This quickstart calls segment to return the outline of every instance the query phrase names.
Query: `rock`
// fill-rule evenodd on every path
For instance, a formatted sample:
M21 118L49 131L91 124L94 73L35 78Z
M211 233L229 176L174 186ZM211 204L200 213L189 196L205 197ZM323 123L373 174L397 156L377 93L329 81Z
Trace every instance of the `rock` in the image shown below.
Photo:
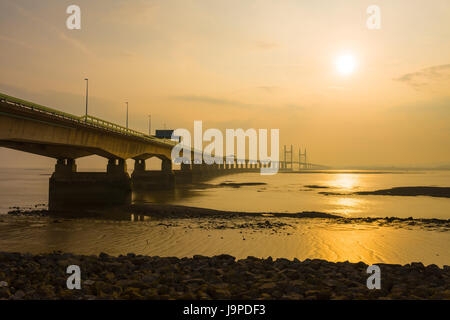
M414 269L421 270L425 269L424 265L420 262L412 262L411 264L411 268Z
M309 299L450 299L450 271L447 265L442 269L435 265L424 266L421 262L403 266L379 263L384 273L381 290L367 290L366 283L365 263L333 263L319 259L301 261L297 260L278 259L274 262L271 258L263 259L252 257L237 261L233 256L222 254L211 258L197 255L193 258L171 258L149 257L131 254L124 256L115 257L104 254L97 256L80 256L57 252L45 255L0 253L0 299L190 299L286 299L290 300ZM67 275L64 268L75 262L82 267L83 273L88 279L82 281L82 290L68 290L66 286Z
M138 288L128 287L130 288L126 288L123 294L124 297L128 299L142 299L144 298L142 294L141 294L139 289Z
M23 299L24 296L25 298L25 292L24 292L21 290L17 290L15 294L14 293L14 298L17 299Z
M264 293L269 293L274 290L277 286L277 284L273 282L267 282L258 287L259 291Z
M9 289L5 287L1 287L3 288L0 288L0 299L7 299L12 296L12 295Z
M109 255L103 252L99 254L99 258L101 259L105 259L109 258Z
M114 280L116 277L114 274L115 273L109 272L105 275L105 278L110 281Z
M220 255L215 256L211 259L222 261L226 261L233 262L235 261L235 257L234 257L230 255L224 254L222 254Z
M193 258L195 260L203 260L208 259L208 257L200 255L194 255Z
M206 283L204 279L198 278L192 278L194 279L189 279L183 280L183 283L186 285L201 285Z

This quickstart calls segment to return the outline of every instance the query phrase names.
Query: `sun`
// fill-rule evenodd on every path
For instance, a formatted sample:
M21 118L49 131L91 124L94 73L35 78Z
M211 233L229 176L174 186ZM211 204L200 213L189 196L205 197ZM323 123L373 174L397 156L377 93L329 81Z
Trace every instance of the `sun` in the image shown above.
M356 61L353 55L349 54L345 54L340 56L336 59L336 65L337 71L341 74L345 76L349 75L353 73L356 67Z

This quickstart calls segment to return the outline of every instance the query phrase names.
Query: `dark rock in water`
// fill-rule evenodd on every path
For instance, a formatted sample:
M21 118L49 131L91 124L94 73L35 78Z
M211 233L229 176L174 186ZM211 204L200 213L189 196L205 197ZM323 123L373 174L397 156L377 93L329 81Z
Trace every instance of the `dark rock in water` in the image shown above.
M314 185L305 185L304 187L312 189L324 189L329 188L328 186Z
M362 191L356 192L353 194L364 195L380 195L403 196L424 196L439 197L443 197L450 198L450 187L434 187L418 186L416 187L398 187L389 189L385 189L373 191Z
M223 182L225 183L220 183L219 186L228 187L238 188L242 186L255 186L266 185L267 183L252 182L242 183L227 183Z

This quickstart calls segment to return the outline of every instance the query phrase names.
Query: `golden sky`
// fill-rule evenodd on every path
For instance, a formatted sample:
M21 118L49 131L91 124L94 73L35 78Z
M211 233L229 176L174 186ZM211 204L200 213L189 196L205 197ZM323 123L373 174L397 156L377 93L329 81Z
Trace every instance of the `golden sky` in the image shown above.
M193 120L203 120L203 128L280 128L280 144L307 147L311 162L331 165L406 166L450 164L450 2L446 0L336 0L318 1L284 0L104 0L51 1L2 0L0 4L0 92L16 96L79 115L84 113L85 76L90 78L90 114L121 124L125 122L125 100L130 102L130 127L147 133L148 114L152 114L153 128L192 128ZM75 3L81 7L81 30L67 30L66 25L66 7ZM374 4L381 8L381 30L370 30L366 27L367 7ZM344 54L352 55L356 64L354 71L347 75L339 74L335 61ZM17 152L0 149L3 165L17 163ZM21 154L21 162L40 161L34 156Z

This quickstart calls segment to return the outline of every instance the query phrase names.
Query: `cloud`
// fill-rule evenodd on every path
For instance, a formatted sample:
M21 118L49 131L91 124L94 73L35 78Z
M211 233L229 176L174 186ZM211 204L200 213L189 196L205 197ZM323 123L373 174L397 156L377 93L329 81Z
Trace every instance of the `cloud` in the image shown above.
M39 25L47 27L45 28L52 32L59 38L67 43L73 47L81 51L85 54L90 55L94 55L92 53L84 44L77 40L69 37L63 32L56 27L49 23L45 20L40 18L31 12L32 11L27 10L16 3L11 1L7 1L8 4L13 7L24 17L30 20L36 21Z
M276 115L283 114L287 114L294 115L299 112L303 113L307 109L305 106L294 103L274 104L276 105L268 104L246 103L235 100L228 99L208 96L188 95L184 95L180 96L171 96L170 99L176 100L188 103L194 103L203 104L219 106L225 106L233 108L244 108L248 111L256 115L256 113L260 115L270 116L276 114Z
M131 1L123 0L112 4L108 6L109 10L102 19L107 23L114 23L124 25L128 25L132 24L138 26L146 25L153 21L158 17L158 13L160 8L160 4L156 1L152 0L137 0Z
M20 46L26 49L34 49L33 47L29 45L22 41L17 40L9 37L4 36L0 34L0 41L4 41L15 45Z
M423 101L416 101L411 103L400 105L390 107L388 110L394 112L400 112L415 113L421 115L434 114L438 117L446 116L447 121L450 114L450 96L445 97L437 97Z
M446 64L444 65L439 65L425 68L416 72L410 73L405 74L397 78L393 79L411 86L416 89L421 89L419 88L426 87L438 83L446 82L450 81L450 64Z
M243 103L238 101L221 98L217 98L208 96L186 95L182 95L184 96L173 96L171 97L172 99L191 103L198 103L214 105L219 105L226 106L224 105L232 106L236 106L247 107L254 106L254 105Z

